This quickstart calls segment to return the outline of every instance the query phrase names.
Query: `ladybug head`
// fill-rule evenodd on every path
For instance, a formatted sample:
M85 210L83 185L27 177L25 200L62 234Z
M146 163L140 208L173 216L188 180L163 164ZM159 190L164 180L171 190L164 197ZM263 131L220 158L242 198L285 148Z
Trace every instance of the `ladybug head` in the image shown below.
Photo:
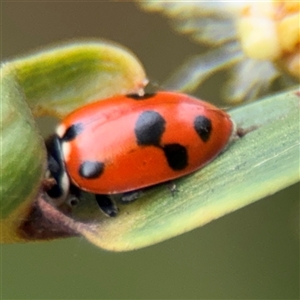
M61 204L66 201L69 194L70 186L70 181L67 173L65 167L61 151L61 145L59 137L56 135L52 135L46 142L47 153L48 167L48 172L47 177L55 180L55 184L46 191L47 195L49 196L56 206Z

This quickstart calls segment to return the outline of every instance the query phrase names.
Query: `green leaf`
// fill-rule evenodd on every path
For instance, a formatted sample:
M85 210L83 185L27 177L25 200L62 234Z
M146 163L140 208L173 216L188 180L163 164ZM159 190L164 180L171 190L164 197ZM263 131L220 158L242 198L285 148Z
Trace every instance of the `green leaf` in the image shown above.
M143 196L133 203L128 205L119 204L120 214L115 218L108 218L102 216L95 202L91 199L86 199L77 206L72 213L72 221L76 220L71 226L93 243L104 249L116 251L124 251L144 247L162 241L198 227L276 192L299 181L299 131L299 91L293 90L229 111L239 128L248 129L252 127L253 130L241 138L232 143L224 153L203 169L191 175L175 181L178 191L174 197L165 184L145 192Z

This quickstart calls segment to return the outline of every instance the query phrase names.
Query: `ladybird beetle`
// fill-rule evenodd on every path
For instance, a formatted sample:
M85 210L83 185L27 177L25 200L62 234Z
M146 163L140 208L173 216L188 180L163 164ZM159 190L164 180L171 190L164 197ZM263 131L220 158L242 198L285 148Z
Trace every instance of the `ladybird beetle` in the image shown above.
M130 192L171 180L193 172L210 162L214 158L226 147L235 131L233 122L227 113L210 104L187 95L175 92L158 92L154 94L118 96L92 103L78 109L65 118L58 127L54 136L47 142L49 170L56 183L48 192L49 197L63 201L70 193L70 187L89 192L95 194L98 204L106 214L112 216L116 214L117 209L110 199L109 195Z

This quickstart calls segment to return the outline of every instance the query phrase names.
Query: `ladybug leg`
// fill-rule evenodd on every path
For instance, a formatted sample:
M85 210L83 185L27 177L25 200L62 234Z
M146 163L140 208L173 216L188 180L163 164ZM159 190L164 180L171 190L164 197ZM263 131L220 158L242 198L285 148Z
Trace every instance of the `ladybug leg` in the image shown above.
M118 209L112 200L108 195L100 194L95 194L95 198L97 203L102 211L107 215L110 217L113 217L117 215L118 211Z
M179 191L177 187L175 182L171 181L169 181L168 183L167 181L167 186L173 197L177 194L176 193L180 192Z
M136 190L134 191L123 193L120 199L120 201L124 204L126 204L132 202L136 200L140 197L143 192L143 190Z
M142 195L144 190L151 189L151 187L148 188L146 188L132 191L124 193L121 195L120 200L123 204L127 204L132 202L138 199ZM153 186L152 187L157 186L161 186L162 184L166 184L167 187L173 197L175 196L177 192L179 192L177 188L176 183L172 181L169 181L165 183L160 183Z
M69 195L67 199L67 202L70 207L75 207L79 202L82 196L82 193L80 189L76 186L72 184L70 186Z

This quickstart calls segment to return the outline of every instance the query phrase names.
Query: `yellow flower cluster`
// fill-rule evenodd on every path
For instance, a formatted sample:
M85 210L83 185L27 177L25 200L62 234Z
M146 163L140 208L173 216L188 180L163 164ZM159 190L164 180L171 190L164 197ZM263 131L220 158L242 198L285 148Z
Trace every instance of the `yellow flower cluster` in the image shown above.
M300 1L274 1L255 2L245 6L241 12L241 18L238 19L238 35L241 41L242 47L245 54L251 58L256 59L270 60L276 62L290 74L296 78L300 78Z

